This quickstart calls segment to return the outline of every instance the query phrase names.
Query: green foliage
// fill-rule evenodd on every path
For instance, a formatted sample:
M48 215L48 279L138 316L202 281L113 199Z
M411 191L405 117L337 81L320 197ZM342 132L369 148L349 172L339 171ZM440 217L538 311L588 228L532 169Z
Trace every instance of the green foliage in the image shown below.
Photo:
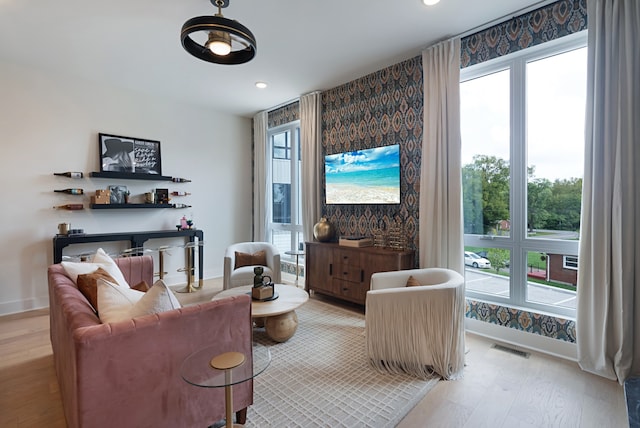
M494 156L475 155L472 163L462 166L463 201L465 233L476 234L490 234L495 231L497 223L502 220L510 220L509 199L509 182L510 170L508 161ZM582 178L550 181L543 178L534 178L535 167L528 167L529 179L527 185L527 214L528 230L543 229L572 231L579 230L580 220Z
M496 248L490 248L487 252L487 258L491 263L493 269L498 273L500 272L500 269L507 267L507 263L509 262L509 250Z

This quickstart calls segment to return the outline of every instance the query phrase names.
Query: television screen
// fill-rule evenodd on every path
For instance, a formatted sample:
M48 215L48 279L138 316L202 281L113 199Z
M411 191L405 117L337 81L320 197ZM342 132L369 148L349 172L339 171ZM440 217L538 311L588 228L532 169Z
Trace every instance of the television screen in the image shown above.
M400 204L400 165L399 144L387 146L335 154L325 156L325 191L327 204Z

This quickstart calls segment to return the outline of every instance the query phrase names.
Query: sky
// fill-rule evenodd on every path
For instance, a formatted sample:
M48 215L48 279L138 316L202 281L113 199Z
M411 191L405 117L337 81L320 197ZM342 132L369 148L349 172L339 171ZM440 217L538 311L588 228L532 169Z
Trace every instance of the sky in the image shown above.
M526 89L527 93L526 118L527 140L527 165L535 167L535 177L552 180L583 177L584 125L586 90L586 47L527 63L527 76ZM462 165L470 164L474 155L481 154L509 159L509 135L510 131L509 102L509 72L505 70L480 78L461 83Z

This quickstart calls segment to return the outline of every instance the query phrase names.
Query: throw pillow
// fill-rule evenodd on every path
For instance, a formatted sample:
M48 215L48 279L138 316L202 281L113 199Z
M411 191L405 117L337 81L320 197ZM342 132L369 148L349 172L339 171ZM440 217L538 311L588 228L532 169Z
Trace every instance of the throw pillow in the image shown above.
M131 309L145 294L145 293L112 283L103 279L98 279L97 286L97 302L99 309L98 316L103 323L110 323L124 320L131 319L130 313Z
M100 266L113 278L118 285L129 288L129 284L128 284L119 268L113 259L106 254L103 249L99 249L94 256L92 262L61 262L67 276L76 284L78 275L83 274L87 274L95 272Z
M118 266L112 258L101 248L99 248L93 258L92 262L102 264L106 266L105 270L107 270L110 274L116 281L119 285L129 287L129 285L124 277L124 276Z
M235 264L234 269L246 266L256 266L254 265L263 266L267 266L266 253L265 249L252 254L240 252L235 252Z
M101 278L112 283L116 282L110 274L100 266L95 272L86 274L79 274L77 277L77 284L78 288L87 299L96 311L98 310L97 295L97 281Z
M132 289L143 292L147 292L150 288L146 281L143 280L137 284L133 286L131 286L131 290Z
M418 282L417 278L416 280L413 276L410 276L407 281L406 286L409 287L414 286L418 286L422 285Z
M163 280L157 280L152 286L146 294L131 308L130 317L133 318L144 315L153 314L168 311L173 309L182 308L176 297Z

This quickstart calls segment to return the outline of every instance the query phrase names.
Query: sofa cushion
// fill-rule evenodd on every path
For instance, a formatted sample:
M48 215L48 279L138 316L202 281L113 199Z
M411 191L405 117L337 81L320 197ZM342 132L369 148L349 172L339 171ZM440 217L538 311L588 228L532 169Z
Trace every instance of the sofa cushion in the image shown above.
M157 313L180 308L181 305L173 293L165 283L163 280L157 280L145 295L131 308L130 317L132 318L144 315Z
M265 249L252 254L240 252L235 251L235 264L234 269L246 266L267 266L266 253Z
M77 275L94 273L100 267L104 269L115 281L118 285L129 288L129 285L115 261L100 248L94 256L92 262L61 262L67 276L77 285Z
M146 293L136 290L119 286L103 279L98 279L98 301L99 311L98 315L103 323L111 323L125 320L144 315L162 312L182 307L175 296L162 280L158 280Z
M97 304L99 308L98 315L102 323L108 323L121 321L131 318L130 313L131 307L143 297L145 293L125 287L122 287L114 283L102 279L98 279L97 284Z
M143 292L147 292L150 288L146 281L143 280L138 283L134 285L131 286L131 289L137 290Z
M97 295L97 283L100 278L112 283L116 282L114 278L105 270L101 267L98 267L97 270L91 273L83 274L79 274L77 277L77 284L78 288L87 299L96 311L98 310Z

